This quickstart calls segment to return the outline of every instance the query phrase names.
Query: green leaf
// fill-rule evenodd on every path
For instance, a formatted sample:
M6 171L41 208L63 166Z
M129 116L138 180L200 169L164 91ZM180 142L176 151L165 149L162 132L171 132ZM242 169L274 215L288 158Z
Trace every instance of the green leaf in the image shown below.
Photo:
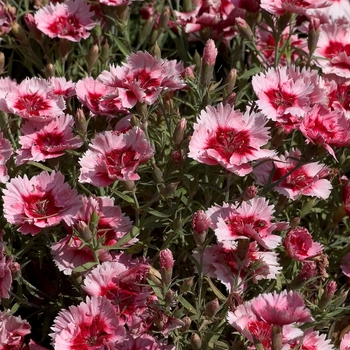
M253 68L247 71L241 75L237 78L238 80L250 78L250 77L259 73L263 70L262 69L261 67L257 67Z
M89 262L84 264L80 266L79 266L73 270L73 272L80 273L80 272L84 272L88 271L93 267L99 263L96 262Z
M214 284L210 278L211 277L205 277L205 278L208 282L211 288L214 293L218 298L219 299L223 301L226 301L227 298L224 296Z
M45 171L51 172L54 171L50 168L40 163L33 161L28 161L27 164L35 166Z
M118 48L123 54L124 56L128 56L130 53L129 51L119 38L115 37L113 39L115 42Z
M196 309L185 299L181 296L178 296L178 299L183 306L190 312L196 315L198 315L198 313Z

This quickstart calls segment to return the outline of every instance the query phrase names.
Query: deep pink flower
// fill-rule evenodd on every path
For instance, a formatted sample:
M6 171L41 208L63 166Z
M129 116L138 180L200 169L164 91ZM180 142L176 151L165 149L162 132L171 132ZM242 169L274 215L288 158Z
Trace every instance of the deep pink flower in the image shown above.
M310 233L306 228L294 228L288 232L285 238L283 243L290 257L298 261L303 261L312 257L319 255L323 252L323 247L319 242L314 242Z
M47 121L52 119L57 116L62 115L65 108L65 103L62 97L52 95L52 87L46 80L38 78L33 78L29 79L27 78L21 82L18 86L9 92L6 97L6 103L11 112L24 118L39 121Z
M25 336L30 333L31 328L29 324L26 320L22 320L21 317L17 317L13 316L10 312L4 312L0 311L0 349L6 350L10 350L21 349L23 345L24 339Z
M74 121L72 116L68 115L63 115L53 119L48 123L33 121L27 121L21 128L22 136L20 136L19 142L22 147L17 151L16 162L17 165L23 164L30 160L38 162L44 161L51 158L56 158L64 155L66 150L72 150L80 147L83 143L79 136L74 136L72 132Z
M83 156L80 160L81 170L79 181L89 183L98 187L108 186L118 179L123 181L130 180L138 180L140 177L135 172L139 165L148 161L153 155L153 151L142 130L137 127L135 127L126 133L117 135L114 131L108 131L98 134L92 141L87 152Z
M273 218L273 205L268 205L268 201L264 198L254 198L248 202L228 204L224 203L222 207L216 205L208 209L206 214L210 219L212 223L210 227L215 231L218 241L223 243L225 247L231 247L231 242L240 239L250 238L257 241L257 243L266 249L274 249L280 244L281 240L280 236L272 234L273 230L284 229L289 226L283 223L277 224L272 222Z
M69 226L72 222L72 218L81 206L80 196L64 181L64 176L59 172L54 171L51 173L43 172L38 175L34 176L29 180L25 174L23 178L17 177L11 180L3 191L4 211L4 215L8 222L14 225L19 226L18 231L24 234L29 234L34 235L40 232L44 228L58 225L61 221L65 221Z
M324 24L320 26L320 33L317 47L314 54L319 59L315 62L322 70L326 74L335 74L341 77L350 78L350 27L349 23L337 22L330 24Z
M250 161L273 156L275 152L265 149L260 148L268 142L269 138L268 128L265 126L266 120L262 115L254 113L247 113L243 115L240 111L235 110L228 104L224 105L220 104L216 108L209 106L204 111L203 109L194 126L194 132L191 138L189 146L189 156L201 163L212 165L219 164L228 170L240 176L244 176L252 171Z
M340 350L350 350L350 332L349 332L345 334L342 339L340 345Z
M278 262L277 253L260 251L259 250L256 242L251 242L245 257L242 262L238 256L238 246L233 244L231 248L225 247L221 244L206 247L203 254L202 269L203 274L210 276L211 278L215 278L222 282L230 292L243 290L247 287L247 282L246 278L252 278L253 282L256 283L260 280L265 279L276 279L276 275L280 273L281 267ZM199 253L194 253L193 256L200 264L200 258Z
M266 185L270 181L274 182L279 181L282 177L286 177L274 187L276 191L291 199L295 200L301 195L313 196L324 199L327 199L331 192L332 186L329 180L324 178L328 176L329 172L328 168L324 165L317 162L309 163L303 165L297 168L301 154L300 150L292 150L290 153L286 152L284 156L280 156L278 161L268 161L263 164L259 165L254 168L254 174L257 179L257 184L262 185Z
M50 334L54 348L56 350L81 349L79 350L106 349L115 349L116 344L124 341L126 332L120 317L116 315L115 311L110 301L104 297L87 297L85 303L83 302L76 306L70 306L68 310L62 310L55 319L52 328L53 333Z
M98 23L91 19L95 12L90 12L90 6L83 0L68 0L63 3L49 4L37 11L34 16L38 29L51 38L57 37L66 39L70 41L77 42L90 36L89 30L93 29Z
M262 320L269 324L282 326L298 322L299 323L309 322L313 321L310 310L306 308L304 301L298 292L290 291L289 293L285 290L279 293L275 292L262 294L251 300L252 309L259 320Z
M151 325L148 323L152 320L151 310L150 306L155 302L156 298L152 289L148 284L146 279L150 266L144 262L136 259L132 260L127 254L122 254L117 257L117 261L105 262L93 269L85 278L83 288L89 295L100 296L104 296L111 301L117 314L124 319L130 330L140 334Z
M6 163L10 158L12 156L13 150L13 149L10 142L5 138L3 136L2 132L0 132L0 183L6 183L9 178Z
M286 11L298 14L306 14L307 10L314 9L322 8L330 6L331 3L327 0L304 0L300 1L290 0L276 0L272 1L266 0L261 0L261 8L275 15L283 15Z
M305 114L299 128L306 138L308 142L315 144L320 144L335 158L336 158L335 154L331 146L339 147L350 146L350 120L346 118L344 112L340 111L331 111L326 107L322 105L315 105L312 110Z

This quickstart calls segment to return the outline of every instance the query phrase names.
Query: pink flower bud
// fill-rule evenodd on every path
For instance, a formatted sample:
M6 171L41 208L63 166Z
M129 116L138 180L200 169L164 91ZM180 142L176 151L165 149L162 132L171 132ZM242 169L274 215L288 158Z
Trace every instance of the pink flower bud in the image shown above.
M248 201L252 199L258 194L258 190L257 187L252 185L252 186L247 187L243 192L241 196L244 201Z
M328 306L331 302L333 298L337 288L336 282L334 281L329 281L325 287L324 291L319 301L318 305L321 310L322 310Z
M174 144L178 147L180 147L182 142L183 141L187 125L187 122L185 118L181 118L178 122L175 128L173 136L173 140Z
M20 272L21 268L19 263L17 262L12 262L9 264L9 268L11 272L12 278L14 278L14 279L20 275Z
M173 150L171 154L171 159L173 163L177 164L181 164L183 160L183 158L182 151L180 150Z
M153 17L155 13L154 3L147 3L143 5L142 4L141 10L140 8L139 13L142 19L147 20Z
M93 236L93 235L88 225L83 221L79 221L77 224L77 231L79 232L79 236L86 242L89 242Z
M171 251L172 250L166 249L165 250L161 250L159 255L159 259L161 271L162 280L164 284L168 284L171 282L172 274L174 263L173 255Z
M192 349L195 350L200 350L202 347L202 343L201 339L199 335L195 333L194 332L191 336L190 340Z
M250 27L244 19L240 17L237 17L235 21L239 31L243 38L249 40L249 41L253 39L253 33Z
M305 261L303 264L301 269L298 275L299 278L304 281L310 280L312 278L317 276L317 267L315 262L311 261Z
M184 325L180 328L179 329L180 332L184 332L188 330L190 328L192 320L191 322L191 320L188 316L184 316L182 319L182 320L184 323Z
M203 210L199 210L193 215L192 220L192 227L194 231L193 233L193 237L197 245L199 246L203 245L204 242L206 238L206 232L210 225L210 219L208 218Z
M207 303L206 306L205 315L211 318L211 317L215 316L215 314L219 311L220 307L218 299L217 298Z
M204 86L209 86L211 81L213 77L213 71L216 59L218 52L212 39L209 39L206 44L204 48L202 61L201 78L201 84Z

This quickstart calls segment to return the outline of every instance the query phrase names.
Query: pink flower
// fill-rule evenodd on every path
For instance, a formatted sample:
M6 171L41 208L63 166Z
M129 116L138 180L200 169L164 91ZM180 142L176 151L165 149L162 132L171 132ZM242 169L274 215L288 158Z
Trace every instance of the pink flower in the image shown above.
M126 133L117 135L114 131L107 131L99 134L93 139L88 151L83 156L80 160L81 170L79 181L84 183L90 183L95 186L100 187L111 185L116 180L137 180L141 178L135 172L139 165L148 161L153 155L153 151L142 130L137 127L135 127Z
M319 86L320 80L316 70L312 71L307 69L300 69L294 66L289 67L269 68L266 73L262 73L253 77L252 82L253 88L258 98L257 104L266 117L281 124L290 123L289 119L294 117L294 122L296 128L301 119L314 103L323 103L327 102L326 92Z
M127 340L126 340L122 343L116 345L116 350L135 350L139 349L146 350L175 350L175 347L172 345L168 345L164 344L155 338L148 334L143 334L135 338L131 335L127 337Z
M77 306L70 306L68 310L62 310L55 319L52 328L53 333L50 334L54 348L56 350L80 349L81 350L104 349L115 349L116 344L124 341L126 332L122 325L123 323L116 314L111 302L104 297L86 297L86 303L82 302Z
M59 172L54 171L50 174L47 172L43 172L38 175L34 176L29 180L25 174L23 178L18 177L11 180L3 191L4 211L4 215L8 222L14 225L19 226L18 231L24 234L29 234L34 235L40 232L44 228L58 225L61 221L65 221L69 226L72 222L72 218L76 213L81 205L80 198L75 190L71 189L69 185L64 182L64 176Z
M9 6L6 6L1 0L0 5L0 36L1 36L10 32L12 28L12 23L15 22L16 18L15 14L10 10Z
M74 121L72 116L68 115L64 115L55 118L47 123L32 121L28 121L20 128L23 135L18 138L20 138L19 142L22 147L17 151L16 162L17 166L23 164L30 160L38 162L44 161L51 158L56 158L64 155L66 150L72 150L80 147L83 143L79 136L74 136L72 132Z
M350 332L349 332L345 334L342 339L340 345L340 350L350 350Z
M316 63L322 70L326 74L335 74L341 77L350 78L350 27L349 23L338 22L340 23L324 24L320 26L320 33L316 51L315 52L315 56L319 58Z
M348 277L350 277L350 252L343 257L342 262L340 266L342 270L343 273Z
M11 271L10 266L12 262L12 258L7 259L4 251L4 247L2 242L0 242L0 300L1 302L1 298L6 298L6 299L10 297L9 291L10 291L12 283L12 275Z
M305 115L300 126L300 130L307 139L307 142L311 142L314 144L320 144L336 159L335 154L331 146L339 147L350 146L350 120L346 118L345 114L341 111L329 111L329 109L321 105L316 105L312 110Z
M267 279L276 279L276 275L280 273L281 267L278 262L278 258L277 253L260 251L259 250L256 242L251 242L245 257L242 262L239 256L239 249L236 245L232 245L231 248L226 247L221 244L206 247L203 254L203 261L202 270L204 274L217 279L223 283L230 292L245 289L247 285L247 278L251 278L255 284L260 280ZM200 264L200 258L199 253L194 253L193 256Z
M57 96L62 96L67 99L68 98L75 96L75 85L76 84L71 81L67 81L64 77L52 77L48 80L52 86L52 93Z
M156 298L151 287L147 283L146 277L150 267L141 260L132 259L124 253L116 257L116 261L108 262L104 262L92 270L85 278L83 288L89 295L98 296L104 296L111 301L116 313L124 319L130 330L140 334L151 325L148 322L152 322L151 311L150 307L154 302Z
M17 83L13 80L12 80L8 77L3 78L2 76L0 79L0 110L6 113L12 113L12 110L8 107L6 99L8 94L12 91L15 91L17 88Z
M206 213L212 223L210 227L214 230L218 241L223 243L225 247L230 247L232 242L240 239L251 238L266 249L274 249L280 244L281 240L280 236L272 234L273 230L284 229L288 226L284 223L276 224L272 223L273 218L273 205L268 206L268 201L264 198L254 198L248 202L228 204L224 203L222 207L216 205L208 209Z
M90 6L83 0L67 0L67 2L54 4L50 3L36 12L34 16L38 29L51 38L57 37L66 39L70 41L77 42L90 36L89 30L93 29L98 23L91 19L94 13L90 11Z
M288 232L285 239L283 243L290 257L298 261L303 261L312 257L319 255L323 252L323 247L320 243L312 241L312 236L306 228L294 228Z
M25 336L30 333L31 328L29 324L26 320L22 320L21 317L17 317L13 316L10 312L4 312L0 311L0 348L5 350L10 349L21 349L23 345L24 339Z
M6 163L10 158L12 156L13 150L10 142L5 138L3 136L2 132L0 132L0 183L6 183L9 178Z
M255 160L267 157L273 156L275 152L260 148L268 142L269 138L268 128L265 126L266 120L262 115L254 113L244 115L239 111L234 110L229 104L223 105L220 103L216 108L208 106L206 110L203 110L194 125L194 132L191 138L189 146L189 156L201 163L211 165L215 165L219 164L228 170L240 176L244 176L253 170L249 162Z
M6 97L6 103L11 112L24 118L39 121L47 121L52 119L57 116L62 115L65 108L65 103L62 97L56 96L52 96L52 87L46 80L38 78L33 78L29 79L27 78L20 83L17 87L9 92Z
M313 196L324 199L327 199L330 194L332 187L330 181L325 179L328 175L329 171L326 166L317 162L309 163L300 166L298 160L301 156L301 152L298 150L293 150L290 153L286 152L284 156L280 156L278 161L268 161L263 164L259 165L254 168L254 174L257 179L257 184L262 185L267 185L271 179L272 183L279 181L274 188L278 192L291 199L296 200L301 195Z
M262 320L268 324L281 326L296 323L313 322L309 309L306 308L304 301L298 292L290 291L291 292L283 291L279 293L278 292L262 294L251 300L252 309L259 320Z
M301 1L289 0L276 0L272 2L268 0L261 0L261 8L275 15L283 15L287 11L298 14L306 14L308 10L312 9L316 9L325 7L330 6L330 2L326 0L305 0Z
M326 339L326 334L321 334L320 335L318 331L306 331L307 333L302 339L294 342L290 342L281 349L283 350L296 349L300 348L302 350L334 350L334 348L332 344L330 339ZM347 350L345 349L339 349L342 350Z

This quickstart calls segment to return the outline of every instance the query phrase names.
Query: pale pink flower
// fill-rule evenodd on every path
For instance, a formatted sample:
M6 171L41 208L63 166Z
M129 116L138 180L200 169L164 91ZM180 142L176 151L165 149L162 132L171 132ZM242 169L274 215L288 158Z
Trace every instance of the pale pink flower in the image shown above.
M314 242L310 233L306 228L294 228L288 232L283 242L283 244L287 251L289 256L295 260L299 261L303 261L312 257L319 255L323 252L323 247L319 242Z
M144 262L136 259L132 260L127 254L122 254L117 257L117 261L105 262L98 266L88 273L85 279L83 288L89 295L100 296L104 296L112 302L116 312L125 322L128 326L130 330L140 334L151 325L148 323L152 321L151 309L150 306L155 302L156 298L152 289L148 284L146 279L150 266Z
M250 342L254 343L254 337L263 345L264 349L271 350L271 344L272 324L270 324L261 319L256 313L252 306L252 301L240 305L233 311L235 312L230 311L228 312L227 319L228 323L230 324L247 338ZM300 338L303 334L302 330L291 325L285 325L283 328L283 341L286 342L291 341L295 339Z
M300 69L292 65L288 67L269 68L266 73L262 73L253 77L252 82L253 88L258 98L257 104L265 116L270 119L278 122L282 124L294 124L294 128L297 128L302 118L306 112L310 110L312 105L316 103L326 103L327 99L326 92L319 86L320 80L316 70Z
M347 20L348 22L350 19L350 2L347 0L330 0L328 1L332 4L330 6L326 8L318 9L316 10L314 15L319 18L322 16L323 17L327 18L328 22L330 23L342 18Z
M16 81L13 80L8 77L1 77L0 80L0 110L6 113L12 113L11 109L9 109L6 99L9 92L17 90L17 85Z
M342 270L343 273L348 277L350 277L350 253L347 253L343 258L340 266Z
M342 339L340 345L340 350L350 350L350 332L349 332L345 334Z
M27 176L14 178L8 183L3 191L4 211L4 215L8 222L14 225L19 226L18 231L24 234L29 234L34 235L40 232L44 228L58 225L62 221L66 222L68 225L72 224L72 218L81 206L80 196L64 181L64 176L59 172L52 171L50 174L46 171L32 177L29 181Z
M153 151L142 130L136 126L126 133L117 135L114 131L108 131L98 134L92 141L87 152L83 156L80 160L81 170L79 180L81 182L90 183L95 186L100 187L111 185L116 180L137 180L141 178L135 172L139 165L148 161L153 155Z
M122 106L122 102L118 95L117 97L115 94L115 88L106 85L99 81L95 80L91 77L87 77L80 80L76 83L76 93L78 98L82 104L86 107L95 115L107 115L113 117L119 112L126 112L125 108Z
M109 71L104 71L99 75L97 80L115 91L102 100L107 102L108 99L115 99L121 103L124 108L131 108L138 102L149 104L153 104L157 99L160 93L164 91L173 91L186 87L182 80L181 75L184 71L183 65L173 60L170 61L157 58L146 52L139 51L127 57L126 62L121 66L115 66L111 65Z
M135 338L131 335L128 336L126 340L121 343L116 345L116 350L136 350L140 349L145 350L175 350L175 347L172 345L168 345L164 344L155 338L148 334L143 334Z
M300 340L288 342L288 344L284 345L281 350L301 349L302 350L334 350L334 348L332 344L330 339L326 339L326 334L321 334L317 331L311 331L307 330L305 335Z
M230 247L232 241L240 239L250 238L257 241L257 243L266 249L274 249L280 244L282 237L272 234L273 231L289 227L284 223L275 224L271 221L274 219L273 212L274 214L273 205L268 205L268 201L264 198L254 198L248 202L228 204L224 203L222 207L215 205L207 210L206 214L210 219L212 223L210 227L214 230L218 241L223 243L225 247Z
M53 119L47 123L30 120L23 124L21 128L22 136L19 137L19 143L21 144L21 148L17 150L16 163L18 165L24 164L29 160L39 162L52 158L56 158L64 155L66 150L71 150L79 148L83 143L79 136L74 136L72 132L73 128L74 120L71 115L63 115Z
M285 289L284 291L277 293L278 292L261 294L257 297L251 300L252 310L259 319L269 324L282 326L294 323L301 323L313 321L310 311L305 305L304 300L298 292L293 291L287 292Z
M268 279L275 279L282 269L278 262L278 258L277 253L260 251L259 250L256 242L251 242L249 248L243 261L240 261L238 254L238 249L237 245L232 245L230 249L220 244L206 247L203 254L202 267L202 273L216 279L217 279L223 283L230 292L237 290L245 289L247 285L247 279L252 278L253 283L258 283L259 280ZM200 258L199 253L195 252L193 256L200 264Z
M49 4L37 11L34 16L38 29L51 38L59 37L70 41L77 42L90 36L89 30L93 29L98 23L92 20L94 13L90 11L90 7L86 1L82 0L68 0L63 3Z
M315 105L312 110L306 113L300 125L299 129L307 139L307 142L310 142L314 144L320 144L336 159L334 151L331 146L339 147L350 146L350 120L346 118L344 112L340 111L330 111L326 106L320 105Z
M2 242L0 240L0 302L2 297L8 299L10 295L9 292L11 288L12 282L12 274L11 272L10 265L12 262L12 258L7 258L4 251L4 247Z
M9 178L6 163L10 158L12 156L13 150L13 149L10 142L5 138L3 136L2 132L0 132L0 183L5 183L7 182Z
M228 170L240 176L244 176L253 170L249 162L259 159L273 156L275 153L269 150L260 148L268 142L269 138L268 128L265 126L266 120L262 115L254 113L247 113L243 115L240 111L233 109L229 104L223 105L220 103L216 108L209 106L204 111L203 109L194 126L194 132L191 138L189 146L189 156L201 163L211 165L215 165L219 164Z
M317 58L316 63L322 70L326 74L335 74L341 77L350 78L350 27L349 23L336 22L331 24L324 24L320 26L320 33L317 47L314 54Z
M9 311L0 311L0 349L6 350L9 349L21 349L23 345L25 336L30 333L31 328L29 324L26 320L22 320L20 316L16 317L12 315Z
M52 87L52 94L59 96L62 96L67 99L68 98L75 96L75 83L70 80L68 81L63 77L50 77L49 81Z
M299 166L299 160L301 156L301 152L298 150L292 150L290 153L286 151L284 156L280 155L279 160L273 161L268 161L254 168L254 174L257 180L257 184L262 185L267 185L270 181L274 182L281 181L273 189L290 199L295 200L301 195L313 196L324 199L328 198L331 192L332 186L329 180L325 179L329 173L329 169L324 165L317 162L309 163ZM283 180L280 179L284 176Z
M55 350L67 350L80 348L80 350L105 349L115 349L116 344L123 342L125 338L126 332L120 317L116 315L115 311L110 301L104 297L87 297L85 302L80 303L78 306L70 306L68 310L62 310L55 319L52 328L53 333L49 334L52 338L52 343Z
M24 118L39 121L47 121L52 119L57 116L62 115L65 108L65 103L62 97L58 96L52 96L52 87L46 80L39 78L33 78L29 79L27 78L20 83L17 87L9 92L6 97L6 103L11 112Z
M286 11L298 14L306 14L308 10L313 9L317 9L327 7L331 4L328 0L305 0L301 1L289 0L276 0L272 1L266 0L261 0L261 8L275 15L283 15Z

